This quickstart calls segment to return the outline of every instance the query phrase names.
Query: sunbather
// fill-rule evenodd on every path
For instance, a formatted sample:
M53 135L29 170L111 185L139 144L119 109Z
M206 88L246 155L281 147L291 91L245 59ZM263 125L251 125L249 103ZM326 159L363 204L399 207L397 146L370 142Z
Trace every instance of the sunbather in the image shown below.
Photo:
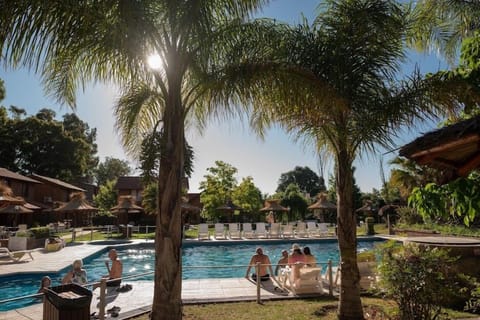
M287 250L282 250L282 258L280 258L275 269L275 276L276 274L278 277L278 273L280 269L285 267L288 263L288 258L289 258Z
M39 290L38 289L37 293L45 293L45 289L49 288L51 285L51 278L48 276L44 276L41 281L41 284Z
M111 249L109 252L108 256L112 263L111 268L108 261L105 262L108 272L108 280L109 280L118 279L116 280L107 282L107 286L115 287L119 285L120 287L123 268L122 262L118 259L118 255L115 249Z
M316 258L312 255L309 247L305 247L304 246L303 251L305 258L305 263L307 267L316 267Z
M305 256L302 252L300 247L298 244L294 243L292 246L292 252L288 259L288 264L290 267L292 272L293 280L295 280L299 278L299 268L304 267L305 263L306 263Z
M259 276L260 280L261 281L266 281L270 279L270 275L271 274L273 277L273 271L269 257L267 255L263 254L263 250L260 246L256 250L256 254L252 256L248 267L246 273L246 278L248 279L251 268L256 266L257 263L260 263L259 270L259 274L252 274L252 278L255 282ZM267 269L270 271L270 274L268 272Z

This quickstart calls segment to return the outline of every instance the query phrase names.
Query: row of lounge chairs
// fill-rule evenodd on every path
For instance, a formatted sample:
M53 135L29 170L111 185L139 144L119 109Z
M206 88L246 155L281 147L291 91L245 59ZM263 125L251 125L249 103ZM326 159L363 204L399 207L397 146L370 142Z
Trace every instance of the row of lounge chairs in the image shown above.
M280 238L301 238L314 237L331 236L335 233L329 231L327 223L305 222L299 222L296 223L296 227L292 224L283 225L279 223L274 223L270 224L270 228L267 230L266 224L262 222L255 223L255 230L253 230L252 223L244 223L240 224L236 223L229 223L227 230L224 223L216 223L213 235L214 239L237 239ZM208 229L208 224L200 224L198 228L198 240L210 239L210 233Z

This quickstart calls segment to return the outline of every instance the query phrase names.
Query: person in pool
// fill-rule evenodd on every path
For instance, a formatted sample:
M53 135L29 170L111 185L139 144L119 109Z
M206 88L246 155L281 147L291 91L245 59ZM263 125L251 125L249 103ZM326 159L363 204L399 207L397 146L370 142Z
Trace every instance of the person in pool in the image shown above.
M41 280L41 284L39 289L38 289L37 293L45 293L45 289L49 288L50 287L52 282L51 283L51 278L48 276L44 276Z
M86 285L88 281L87 280L87 275L86 270L81 267L83 267L83 263L81 259L77 259L73 262L72 266L73 266L72 270L67 273L62 280L62 284L68 284L73 283L81 285Z
M287 264L288 266L288 257L289 259L288 251L286 250L282 250L281 255L282 253L282 258L280 258L275 269L275 275L279 276L278 275L278 273L282 267L283 269Z
M252 274L252 278L255 282L259 276L261 282L262 281L266 281L270 279L270 275L271 274L273 278L273 271L269 257L263 253L263 249L259 246L256 250L256 254L253 255L248 266L245 277L248 279L251 268L256 266L257 263L260 263L259 272L259 274ZM270 271L270 274L267 271L267 269Z

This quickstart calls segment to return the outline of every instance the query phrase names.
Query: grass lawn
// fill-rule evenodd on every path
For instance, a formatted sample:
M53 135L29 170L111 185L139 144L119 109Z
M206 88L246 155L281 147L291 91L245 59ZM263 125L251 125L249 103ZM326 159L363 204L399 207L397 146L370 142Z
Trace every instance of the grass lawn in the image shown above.
M326 297L315 299L306 299L267 301L260 305L254 302L223 303L213 304L189 305L184 306L183 313L184 313L183 320L223 320L227 319L246 320L252 319L273 320L281 319L288 320L330 320L337 319L336 312L338 303L336 299ZM396 305L393 301L374 298L362 298L362 302L364 307L364 314L367 319L394 319L397 311ZM474 317L476 316L468 313L449 311L450 318L454 319ZM133 318L136 320L149 320L148 313L139 317Z

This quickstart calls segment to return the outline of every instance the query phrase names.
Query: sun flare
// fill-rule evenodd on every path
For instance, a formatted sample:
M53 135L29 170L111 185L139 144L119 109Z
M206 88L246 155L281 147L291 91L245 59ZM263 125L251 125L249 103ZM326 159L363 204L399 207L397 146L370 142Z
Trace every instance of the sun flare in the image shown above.
M163 64L161 57L157 54L153 54L149 56L148 55L147 61L150 68L157 70L161 68L162 68Z

